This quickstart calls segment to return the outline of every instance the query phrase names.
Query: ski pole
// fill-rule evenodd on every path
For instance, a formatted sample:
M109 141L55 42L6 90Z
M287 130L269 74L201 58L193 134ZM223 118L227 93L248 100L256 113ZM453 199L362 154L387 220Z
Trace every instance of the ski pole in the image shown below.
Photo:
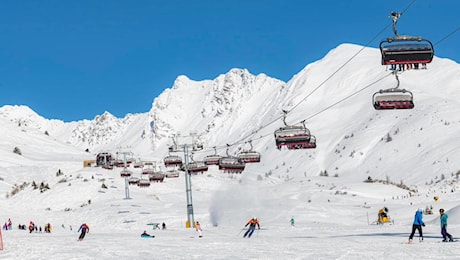
M237 236L241 234L241 233L244 229L243 227L238 234L237 235Z

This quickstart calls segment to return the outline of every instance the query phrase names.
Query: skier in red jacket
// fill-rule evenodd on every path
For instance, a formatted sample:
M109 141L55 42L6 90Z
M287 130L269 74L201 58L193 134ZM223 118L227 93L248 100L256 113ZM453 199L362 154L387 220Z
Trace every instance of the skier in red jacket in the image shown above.
M89 232L89 228L87 224L85 223L83 223L80 227L77 232L80 232L81 230L81 233L78 240L80 241L83 240L87 232Z

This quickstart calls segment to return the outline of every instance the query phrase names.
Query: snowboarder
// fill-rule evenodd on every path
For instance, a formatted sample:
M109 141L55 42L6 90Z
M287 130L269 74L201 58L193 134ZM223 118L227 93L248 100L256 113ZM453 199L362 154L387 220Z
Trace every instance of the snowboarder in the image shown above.
M144 231L141 235L142 238L153 238L156 236L152 235L149 235L144 229Z
M453 242L453 237L447 231L447 221L448 215L444 213L444 209L441 208L439 211L440 213L441 234L442 234L443 238L442 242L448 242L446 241ZM449 238L449 240L446 239Z
M245 238L247 236L249 238L251 237L255 229L256 225L260 231L260 227L258 219L255 217L251 219L250 219L245 226L246 228L249 224L249 227L247 231L245 233L243 237Z
M414 236L416 230L418 230L419 236L419 241L422 242L423 240L422 225L424 228L425 224L423 221L422 209L418 209L415 213L412 229L412 231L409 237L409 243L411 243Z
M202 238L202 229L200 223L197 221L195 225L195 228L198 233L198 237L201 238Z
M85 223L83 223L80 227L77 232L80 232L81 230L81 233L78 240L80 241L83 240L87 232L89 233L89 228L87 224Z

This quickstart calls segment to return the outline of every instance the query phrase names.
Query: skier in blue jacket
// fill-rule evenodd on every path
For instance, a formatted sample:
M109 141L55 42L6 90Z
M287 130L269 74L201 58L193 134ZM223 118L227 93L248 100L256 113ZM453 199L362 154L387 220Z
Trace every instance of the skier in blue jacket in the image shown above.
M424 224L423 219L422 209L418 209L415 214L412 229L412 231L409 237L409 242L412 242L412 240L414 236L416 230L418 230L419 236L419 241L422 242L423 240L422 226L425 226L425 222Z

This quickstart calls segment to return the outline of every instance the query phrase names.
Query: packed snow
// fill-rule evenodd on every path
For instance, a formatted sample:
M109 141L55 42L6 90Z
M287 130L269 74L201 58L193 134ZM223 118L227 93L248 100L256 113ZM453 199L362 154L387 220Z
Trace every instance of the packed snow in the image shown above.
M460 197L458 184L460 149L456 136L460 129L458 86L460 82L460 65L450 60L435 58L426 70L401 72L401 86L414 92L415 106L413 110L391 111L374 111L371 102L372 93L386 87L394 87L395 81L379 63L379 50L367 48L318 90L313 90L362 47L345 43L331 51L325 58L307 66L287 83L261 75L254 76L245 70L235 69L212 80L196 82L184 76L179 76L173 86L154 100L151 111L117 120L107 112L93 120L67 123L42 118L25 106L5 106L0 108L0 191L1 221L12 220L12 230L2 230L3 249L0 253L0 259L403 259L415 258L440 259L458 259L460 243L441 243L439 209L443 207L448 215L448 230L456 239L460 234ZM94 159L98 152L130 151L136 159L161 162L171 144L170 135L180 133L195 132L206 148L193 154L193 159L199 160L217 150L218 155L233 154L250 147L245 141L252 140L253 148L261 153L262 162L247 164L243 174L221 173L216 166L210 166L208 172L191 176L194 220L201 222L203 237L199 239L197 230L187 227L187 199L184 173L144 188L130 185L126 191L126 180L120 177L121 168L83 167L83 161ZM285 119L291 125L306 119L310 130L317 138L318 148L305 150L276 150L272 131L283 125L281 109L293 109ZM420 243L416 232L413 244L407 244L415 211L419 209L432 209L432 214L424 214L424 241ZM245 223L256 216L261 224L251 238L243 238ZM31 221L42 228L49 223L53 226L50 233L17 229L20 224L28 226ZM376 224L378 210L387 208L392 223ZM82 241L78 241L78 229L83 222L89 225L89 232ZM383 81L354 95L350 95L383 77ZM144 230L156 237L149 239L140 238ZM140 170L130 165L129 169L137 176L141 176ZM33 182L50 187L33 189ZM155 229L161 223L166 223L166 229ZM337 106L328 107L343 99ZM180 143L190 142L186 137Z

